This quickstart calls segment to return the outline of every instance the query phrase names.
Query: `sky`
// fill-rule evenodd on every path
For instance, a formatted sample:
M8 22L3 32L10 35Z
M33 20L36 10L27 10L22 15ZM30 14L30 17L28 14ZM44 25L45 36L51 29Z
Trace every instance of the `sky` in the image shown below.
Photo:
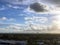
M60 27L59 29L60 25L60 20L59 22L60 18L60 0L36 0L38 1L32 0L0 0L0 33L60 33Z

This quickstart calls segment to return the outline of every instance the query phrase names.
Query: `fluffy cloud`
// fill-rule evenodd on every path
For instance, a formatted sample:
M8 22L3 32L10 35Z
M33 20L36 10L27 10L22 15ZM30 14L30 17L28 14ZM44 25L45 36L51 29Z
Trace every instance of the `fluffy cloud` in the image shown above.
M7 20L7 18L6 17L2 17L1 19L0 17L0 20Z
M29 28L30 26L31 30L35 30L37 33L37 31L41 31L42 32L51 30L52 26L53 25L49 26L51 25L43 25L47 23L48 19L46 17L42 17L35 16L31 17L25 17L26 22L25 22L27 26L27 23Z
M13 18L2 17L1 16L0 21L17 21Z

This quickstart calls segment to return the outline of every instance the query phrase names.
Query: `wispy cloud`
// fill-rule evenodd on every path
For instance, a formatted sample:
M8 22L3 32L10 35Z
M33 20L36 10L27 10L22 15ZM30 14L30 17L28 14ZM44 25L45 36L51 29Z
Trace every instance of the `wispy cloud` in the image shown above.
M11 4L18 5L22 4L27 5L28 5L28 3L32 0L8 0L10 1L6 0L4 1L7 2Z
M10 24L6 24L5 28L4 25L5 24L1 24L3 28L0 28L0 33L17 33L21 31L19 29L21 28L17 25Z
M7 5L9 8L20 9L22 7L18 6L14 6L10 4L7 4Z

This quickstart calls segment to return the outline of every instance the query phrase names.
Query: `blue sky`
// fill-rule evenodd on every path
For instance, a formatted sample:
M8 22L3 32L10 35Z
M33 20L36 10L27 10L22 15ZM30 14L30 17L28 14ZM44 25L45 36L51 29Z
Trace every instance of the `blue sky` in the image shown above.
M38 14L31 12L24 12L24 10L28 8L28 5L24 5L26 4L22 5L22 4L18 5L14 4L13 6L13 4L9 4L3 1L1 2L0 3L0 9L1 7L0 14L0 18L6 17L7 19L11 19L12 18L16 20L11 22L12 23L23 23L24 25L25 19L23 18L28 17L32 16L31 17L35 16L39 17L46 17L48 20L50 17L50 15L46 14ZM7 20L2 21L1 19L1 22L6 23L10 23L10 21L5 21ZM14 8L14 7L18 7L19 8ZM8 6L11 5L11 7ZM29 14L28 15L28 13L29 13ZM41 16L39 16L39 15L40 15Z
M56 2L53 0L53 1L51 0L50 3L49 0L45 0L45 1L44 0L37 0L37 1L34 0L22 0L22 1L21 0L0 0L0 30L10 30L11 32L13 32L12 30L19 30L22 29L23 30L25 29L24 27L27 27L27 29L26 30L30 29L31 30L31 28L30 25L34 26L32 27L35 30L45 29L46 28L47 29L47 27L52 27L52 24L53 24L53 17L54 17L54 12L52 12L58 10L58 8L60 8L60 7L58 7L59 5L58 3L56 4ZM35 10L31 8L30 8L30 5L32 5L33 4L36 3L36 2L39 3L41 6L40 7L41 9L39 11L41 12L38 12ZM56 7L56 10L54 10L54 6ZM42 28L39 28L39 26ZM53 4L52 2L54 2ZM41 8L42 6L43 8ZM43 9L43 11L41 9ZM41 24L42 26L40 26ZM8 31L5 31L8 32ZM46 10L48 10L46 11ZM15 26L17 26L15 27ZM36 26L38 26L36 27ZM58 0L59 1L59 0ZM47 1L47 2L46 1ZM52 1L52 2L51 2ZM49 2L49 3L48 2ZM36 7L35 7L36 8ZM38 10L38 9L37 10ZM58 13L58 12L57 12ZM2 27L3 27L3 28ZM24 28L24 29L23 28ZM17 32L18 32L18 31Z

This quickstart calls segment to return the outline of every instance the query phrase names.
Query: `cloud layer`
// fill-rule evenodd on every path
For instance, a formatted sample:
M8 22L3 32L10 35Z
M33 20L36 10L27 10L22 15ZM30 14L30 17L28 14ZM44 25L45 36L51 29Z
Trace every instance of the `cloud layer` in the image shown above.
M29 24L31 25L25 24L27 25L17 24L0 24L0 26L4 26L5 25L5 27L1 28L0 29L0 33L60 33L60 30L57 31L57 27L56 26L48 25L50 26L45 25L35 24Z
M0 29L0 33L45 33L49 32L50 28L51 29L49 25L48 28L49 26L49 31L46 25L41 25L37 24L39 25L35 24L31 24L33 25L29 24L29 26L27 23L26 25L18 24L0 24L0 26L4 26L5 25L5 27L1 28Z
M60 6L60 0L41 0L41 1L52 5L59 6Z

